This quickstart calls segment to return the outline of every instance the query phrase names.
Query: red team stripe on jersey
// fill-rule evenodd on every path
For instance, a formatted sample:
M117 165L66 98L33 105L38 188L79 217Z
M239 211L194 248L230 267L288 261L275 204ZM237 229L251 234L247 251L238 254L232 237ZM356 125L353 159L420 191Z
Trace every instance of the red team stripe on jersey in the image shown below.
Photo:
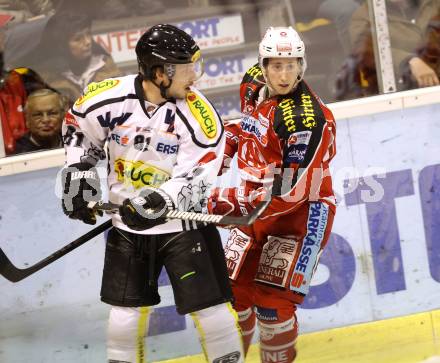
M68 112L66 112L65 117L65 124L68 125L73 125L77 127L79 127L78 123L72 114Z
M201 165L206 164L215 159L216 158L216 154L213 152L209 152L206 154L199 160L198 165Z

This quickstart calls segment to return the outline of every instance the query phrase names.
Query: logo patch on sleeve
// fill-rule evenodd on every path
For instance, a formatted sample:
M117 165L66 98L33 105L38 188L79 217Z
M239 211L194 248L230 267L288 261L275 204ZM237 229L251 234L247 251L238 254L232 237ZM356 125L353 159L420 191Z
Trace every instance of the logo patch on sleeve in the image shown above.
M98 82L94 82L90 83L87 87L87 89L85 92L75 103L77 106L82 104L89 99L101 93L118 85L120 81L118 80L113 79L109 79L96 83Z
M216 120L215 116L211 107L194 92L189 92L187 95L186 100L191 112L201 127L205 135L210 139L214 138L217 134L217 127Z
M72 125L76 127L79 127L79 125L77 121L73 115L69 112L66 112L64 119L65 124L68 125Z
M303 162L312 133L311 131L302 131L304 132L299 132L291 134L287 142L287 155L285 156L285 160L290 163L299 163Z

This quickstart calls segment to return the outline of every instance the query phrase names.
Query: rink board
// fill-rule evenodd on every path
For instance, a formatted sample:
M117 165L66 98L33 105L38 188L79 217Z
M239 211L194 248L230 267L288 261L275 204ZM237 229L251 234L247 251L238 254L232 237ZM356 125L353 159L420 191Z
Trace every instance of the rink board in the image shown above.
M317 271L310 293L298 313L301 334L308 338L324 339L322 331L440 309L440 247L438 242L440 213L440 144L440 105L436 104L357 117L338 119L338 154L332 166L339 203L332 236ZM88 362L103 361L105 354L104 339L108 307L98 301L103 260L104 242L102 235L31 277L14 285L0 277L0 362L14 363L35 362ZM91 228L66 218L61 212L60 203L55 194L55 180L59 167L26 173L0 176L0 246L15 264L21 266L32 265ZM148 360L161 360L200 353L200 348L191 319L176 314L168 278L163 274L160 283L161 302L151 319L148 344ZM232 183L237 179L235 173L230 181L222 181ZM304 358L307 345L304 339ZM347 338L337 335L338 340Z

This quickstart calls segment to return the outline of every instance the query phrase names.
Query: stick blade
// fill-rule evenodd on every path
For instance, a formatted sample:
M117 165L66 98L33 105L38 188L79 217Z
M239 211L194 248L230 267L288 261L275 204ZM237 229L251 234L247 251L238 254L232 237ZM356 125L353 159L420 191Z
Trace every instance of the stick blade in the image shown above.
M23 279L23 278L20 273L20 269L17 269L8 258L5 254L1 248L0 250L0 275L1 275L8 280L12 282L17 282Z

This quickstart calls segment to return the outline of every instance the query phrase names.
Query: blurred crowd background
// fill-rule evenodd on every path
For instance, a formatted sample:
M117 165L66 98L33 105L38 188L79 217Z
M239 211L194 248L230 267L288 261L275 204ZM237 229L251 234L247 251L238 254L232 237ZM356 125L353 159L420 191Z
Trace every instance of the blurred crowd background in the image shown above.
M246 69L257 62L258 44L267 27L293 25L305 42L308 67L305 79L327 103L381 94L376 37L375 22L366 0L288 0L282 1L234 0L74 0L0 0L0 114L5 154L10 155L62 147L60 131L64 113L74 103L88 83L137 72L134 47L141 34L150 26L159 23L172 23L191 34L200 45L205 62L205 74L197 85L213 102L223 117L239 117L239 84ZM397 91L438 85L440 74L440 0L385 0L394 76Z

